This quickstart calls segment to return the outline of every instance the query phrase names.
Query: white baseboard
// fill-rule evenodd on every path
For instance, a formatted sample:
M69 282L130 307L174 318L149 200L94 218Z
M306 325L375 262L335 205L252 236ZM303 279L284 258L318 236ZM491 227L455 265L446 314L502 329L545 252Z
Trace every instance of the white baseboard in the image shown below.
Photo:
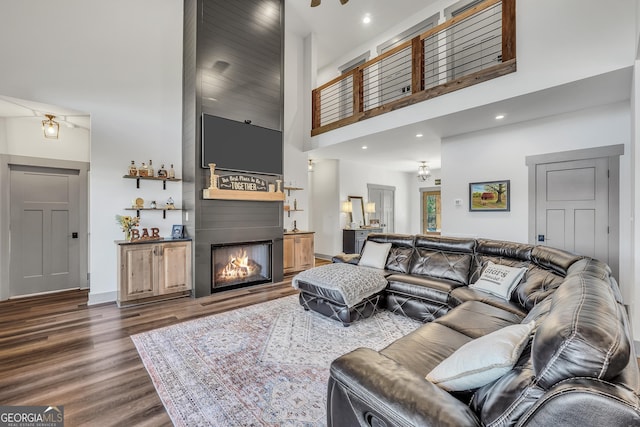
M117 299L117 291L112 291L110 292L99 293L95 293L89 292L88 306L94 305L115 302Z

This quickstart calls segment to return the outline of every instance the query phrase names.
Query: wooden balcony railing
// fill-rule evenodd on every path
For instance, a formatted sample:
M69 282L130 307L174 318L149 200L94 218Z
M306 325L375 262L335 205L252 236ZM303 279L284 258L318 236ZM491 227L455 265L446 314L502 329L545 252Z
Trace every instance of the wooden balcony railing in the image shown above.
M359 66L312 91L312 136L325 132L495 78L516 71L516 39L515 0L487 0L482 3Z

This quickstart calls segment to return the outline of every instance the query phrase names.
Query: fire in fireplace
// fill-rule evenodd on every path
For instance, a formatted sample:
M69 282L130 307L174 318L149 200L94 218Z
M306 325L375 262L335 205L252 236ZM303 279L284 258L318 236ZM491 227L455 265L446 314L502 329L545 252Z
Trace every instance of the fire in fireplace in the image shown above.
M215 291L270 282L272 281L271 266L272 241L261 241L259 242L249 242L212 245L212 291Z

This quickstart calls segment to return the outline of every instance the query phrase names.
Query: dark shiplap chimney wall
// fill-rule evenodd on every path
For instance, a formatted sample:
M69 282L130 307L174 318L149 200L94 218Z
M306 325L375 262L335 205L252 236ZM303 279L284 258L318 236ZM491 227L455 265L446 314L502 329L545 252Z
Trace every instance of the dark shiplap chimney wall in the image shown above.
M283 111L284 0L184 0L183 102L183 219L188 235L194 239L194 275L196 297L211 294L211 243L273 239L274 282L282 280L282 249L283 211L281 202L241 202L202 199L202 189L208 187L209 171L201 168L201 138L200 117L204 113L239 121L250 120L255 125L282 131ZM223 217L230 213L234 220L225 224Z

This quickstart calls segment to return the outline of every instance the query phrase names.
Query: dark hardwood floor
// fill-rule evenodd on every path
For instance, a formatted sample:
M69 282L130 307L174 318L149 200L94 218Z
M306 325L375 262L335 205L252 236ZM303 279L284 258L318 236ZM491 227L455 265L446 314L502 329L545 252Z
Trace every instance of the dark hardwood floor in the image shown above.
M64 405L65 426L160 426L172 424L139 357L130 335L177 323L266 301L297 293L290 285L290 277L286 277L284 282L224 292L202 298L184 298L119 309L114 303L87 307L87 291L74 291L0 302L0 405Z

